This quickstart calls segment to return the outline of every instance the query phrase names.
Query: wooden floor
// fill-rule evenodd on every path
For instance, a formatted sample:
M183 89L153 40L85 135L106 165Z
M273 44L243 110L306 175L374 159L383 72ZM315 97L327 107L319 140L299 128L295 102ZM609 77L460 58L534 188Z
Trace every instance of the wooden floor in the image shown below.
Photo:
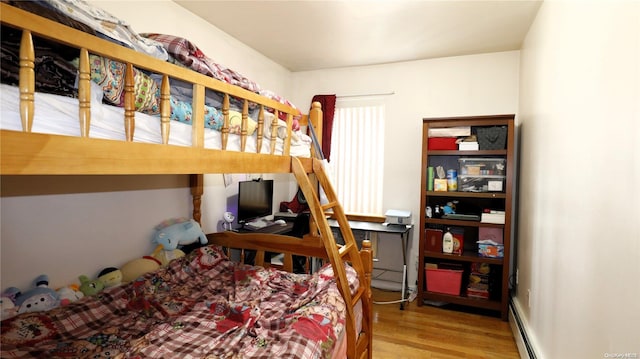
M518 353L509 324L496 317L440 308L426 305L418 308L416 299L401 310L399 304L373 304L373 359L422 358L426 359L491 358L520 358ZM400 293L373 289L373 302L384 302L400 299Z

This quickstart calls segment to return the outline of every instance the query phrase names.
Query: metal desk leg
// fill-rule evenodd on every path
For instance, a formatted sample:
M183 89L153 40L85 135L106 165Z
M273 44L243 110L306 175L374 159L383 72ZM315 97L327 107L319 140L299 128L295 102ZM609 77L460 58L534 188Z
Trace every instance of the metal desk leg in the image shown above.
M401 295L400 310L404 310L404 304L406 300L406 291L408 286L407 271L407 255L406 255L408 244L408 240L403 233L401 236L401 240L403 259L403 273ZM407 232L408 233L411 231Z

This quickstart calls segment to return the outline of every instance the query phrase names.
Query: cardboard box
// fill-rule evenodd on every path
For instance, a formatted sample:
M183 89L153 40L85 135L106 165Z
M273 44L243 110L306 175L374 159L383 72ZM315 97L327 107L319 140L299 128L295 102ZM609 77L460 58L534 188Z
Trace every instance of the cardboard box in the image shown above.
M464 248L464 230L461 228L453 228L452 227L451 232L453 236L453 252L451 253L458 255L462 255Z
M458 137L429 137L428 140L428 150L457 150L458 146L456 142Z
M447 184L447 179L434 179L434 191L447 191L447 187L448 183Z
M459 148L457 148L461 151L475 151L479 150L479 146L478 142L461 142L458 144Z
M467 297L471 298L484 299L489 299L489 292L488 290L478 289L470 287L471 288L467 288Z
M496 245L479 243L478 246L478 254L480 257L493 258L504 258L504 245L500 244Z

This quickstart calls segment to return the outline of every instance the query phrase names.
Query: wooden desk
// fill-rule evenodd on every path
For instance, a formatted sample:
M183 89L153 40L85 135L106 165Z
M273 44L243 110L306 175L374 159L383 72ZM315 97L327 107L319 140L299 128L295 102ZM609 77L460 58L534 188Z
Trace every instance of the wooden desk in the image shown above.
M290 221L286 221L285 225L276 224L257 229L241 228L235 229L233 230L239 233L257 233L278 234L286 234L292 231L294 226L294 222Z
M355 221L349 221L349 224L352 230L360 230L368 233L372 232L393 234L397 234L400 236L402 249L403 263L402 273L401 292L400 309L404 310L404 303L408 301L406 295L408 287L407 268L407 256L408 246L412 225L405 225L385 224L373 222ZM332 219L328 219L329 225L333 228L339 228L337 221ZM373 267L377 269L388 271L395 271L391 269L382 269Z
M265 227L257 229L241 228L233 229L234 232L243 233L254 233L273 234L277 234L288 235L293 229L294 225L294 221L288 221L283 225L277 224L269 225ZM254 264L255 255L255 251L251 250L245 250L245 263L250 264ZM277 253L265 252L265 261L270 261L272 256Z

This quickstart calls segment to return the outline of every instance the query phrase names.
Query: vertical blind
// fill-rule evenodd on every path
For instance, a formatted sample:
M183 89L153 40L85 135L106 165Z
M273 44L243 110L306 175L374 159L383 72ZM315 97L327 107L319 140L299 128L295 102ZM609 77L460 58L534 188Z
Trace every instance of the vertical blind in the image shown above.
M336 108L333 127L331 148L332 158L329 164L329 175L336 192L345 212L350 213L368 215L382 215L382 201L384 154L384 129L385 107L381 100L371 100L353 99L343 100L339 99L336 104Z

